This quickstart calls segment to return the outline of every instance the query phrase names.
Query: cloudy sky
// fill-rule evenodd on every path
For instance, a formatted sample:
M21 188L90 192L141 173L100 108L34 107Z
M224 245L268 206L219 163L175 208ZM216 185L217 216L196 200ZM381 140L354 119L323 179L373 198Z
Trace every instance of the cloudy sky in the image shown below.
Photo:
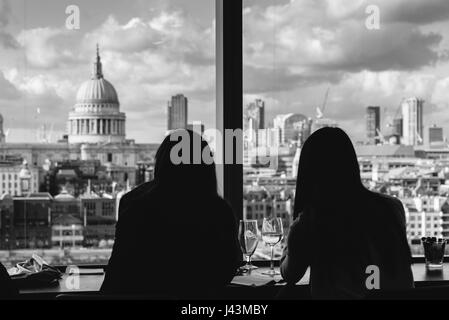
M172 94L183 93L190 98L190 121L199 120L213 126L215 99L214 7L212 1L157 0L127 1L98 0L66 1L57 0L35 1L0 0L0 94L0 112L4 115L5 129L9 129L8 141L35 141L39 127L46 123L49 132L53 127L53 140L59 138L65 130L68 113L75 102L76 93L81 84L91 77L92 64L95 57L95 44L99 43L103 65L104 77L114 85L118 93L122 111L127 114L127 136L139 142L160 142L166 129L166 104ZM65 8L72 4L79 5L80 11L80 30L67 30Z
M201 120L209 127L214 126L215 108L214 0L77 0L0 0L0 111L4 117L9 141L36 141L36 129L43 124L53 128L53 140L64 132L68 113L75 102L76 91L82 82L89 79L97 41L100 45L105 77L117 88L122 109L127 115L127 135L139 142L159 142L163 136L166 126L166 104L171 95L182 92L189 97L189 121ZM384 109L383 126L393 117L402 98L415 95L425 98L425 125L436 123L443 126L449 135L449 0L322 0L244 0L244 101L259 98L265 99L268 118L280 113L297 112L314 117L316 106L321 105L326 89L331 88L325 116L335 118L356 140L364 137L364 110L367 105L379 105ZM66 6L77 4L81 11L81 30L66 30ZM380 30L367 30L365 8L373 3L380 8Z
M285 1L260 1L253 0L244 11L245 27L245 87L248 99L261 95L267 100L270 115L292 111L314 117L316 107L322 104L326 90L330 87L329 100L325 112L326 116L336 119L357 141L365 136L364 112L367 105L378 105L383 108L382 123L384 127L394 116L402 98L416 95L425 99L425 125L436 123L444 127L449 136L449 1L445 0L335 0L321 1L307 0ZM364 26L368 16L364 11L369 4L378 6L380 14L380 30L369 30Z

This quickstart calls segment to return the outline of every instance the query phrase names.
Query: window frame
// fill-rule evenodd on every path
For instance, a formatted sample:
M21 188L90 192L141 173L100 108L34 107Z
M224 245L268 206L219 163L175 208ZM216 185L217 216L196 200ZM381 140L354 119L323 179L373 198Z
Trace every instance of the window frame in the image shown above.
M216 23L215 32L216 41L215 45L216 95L216 112L215 121L216 129L221 133L221 146L225 146L224 137L225 129L242 130L243 126L243 16L243 0L215 0L215 19ZM237 152L237 146L243 145L242 141L238 141L233 144L233 150L227 150L223 147L220 164L216 164L218 190L220 195L229 203L236 217L237 221L243 218L243 152ZM225 164L226 152L233 152L235 161L233 164ZM95 266L104 267L108 264L82 264L81 267L90 267ZM67 266L56 266L62 269ZM237 139L244 139L239 135Z
M221 146L224 146L224 133L226 129L238 130L242 130L243 126L243 12L243 0L216 0L215 4L216 31L216 128L221 134ZM238 220L243 219L243 157L242 152L236 152L239 145L243 145L242 141L233 144L233 150L227 150L224 147L221 153L221 164L217 164L217 171L218 189L221 195L229 202ZM235 156L235 162L232 164L225 164L226 152L232 152ZM241 136L237 139L243 139Z

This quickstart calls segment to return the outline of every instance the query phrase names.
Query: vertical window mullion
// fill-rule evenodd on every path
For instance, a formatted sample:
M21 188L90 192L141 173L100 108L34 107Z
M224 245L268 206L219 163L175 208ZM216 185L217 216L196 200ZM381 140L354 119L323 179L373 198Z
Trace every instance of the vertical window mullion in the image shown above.
M242 34L243 30L242 21L242 0L216 0L216 123L217 129L221 134L222 140L225 136L225 129L242 129L243 96L243 67ZM243 145L240 143L233 143L233 150L226 150L225 145L225 141L221 140L221 145L223 149L221 153L221 164L217 164L217 177L221 194L231 205L237 218L241 219L243 215L243 154L242 150L236 150L237 145ZM227 152L232 152L234 155L234 164L223 163ZM241 135L238 139L242 139Z

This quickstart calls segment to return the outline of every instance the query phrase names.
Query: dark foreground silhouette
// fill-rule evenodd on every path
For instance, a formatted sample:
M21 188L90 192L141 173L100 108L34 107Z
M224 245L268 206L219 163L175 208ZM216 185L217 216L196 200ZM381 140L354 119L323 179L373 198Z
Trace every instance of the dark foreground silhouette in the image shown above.
M141 294L175 298L218 298L222 288L231 281L242 259L242 254L238 243L236 223L232 209L217 193L217 182L214 164L184 164L174 165L170 158L170 153L177 143L167 136L161 145L156 155L155 172L155 179L136 188L123 197L120 202L115 242L101 291L110 294ZM208 145L200 136L193 132L184 130L190 138L190 151L195 150L192 138L199 139L202 151L210 152ZM193 153L190 152L190 159L193 163Z
M330 299L345 299L364 298L376 283L377 267L380 289L388 291L413 288L413 276L411 270L411 255L406 236L405 214L402 204L398 199L369 191L361 183L358 161L350 139L340 128L323 128L312 134L305 142L301 154L298 172L294 213L298 217L291 227L281 267L282 276L290 284L295 283L302 278L307 268L311 268L311 294L313 298Z
M17 298L18 294L18 291L8 273L5 267L0 262L0 299L13 299Z

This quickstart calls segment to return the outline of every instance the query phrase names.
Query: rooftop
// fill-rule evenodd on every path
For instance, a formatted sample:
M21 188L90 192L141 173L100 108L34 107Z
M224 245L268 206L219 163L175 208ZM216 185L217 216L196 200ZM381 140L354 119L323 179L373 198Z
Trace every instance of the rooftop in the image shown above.
M362 157L415 157L415 152L413 146L399 145L391 145L388 144L384 145L355 145L355 149L357 156Z

